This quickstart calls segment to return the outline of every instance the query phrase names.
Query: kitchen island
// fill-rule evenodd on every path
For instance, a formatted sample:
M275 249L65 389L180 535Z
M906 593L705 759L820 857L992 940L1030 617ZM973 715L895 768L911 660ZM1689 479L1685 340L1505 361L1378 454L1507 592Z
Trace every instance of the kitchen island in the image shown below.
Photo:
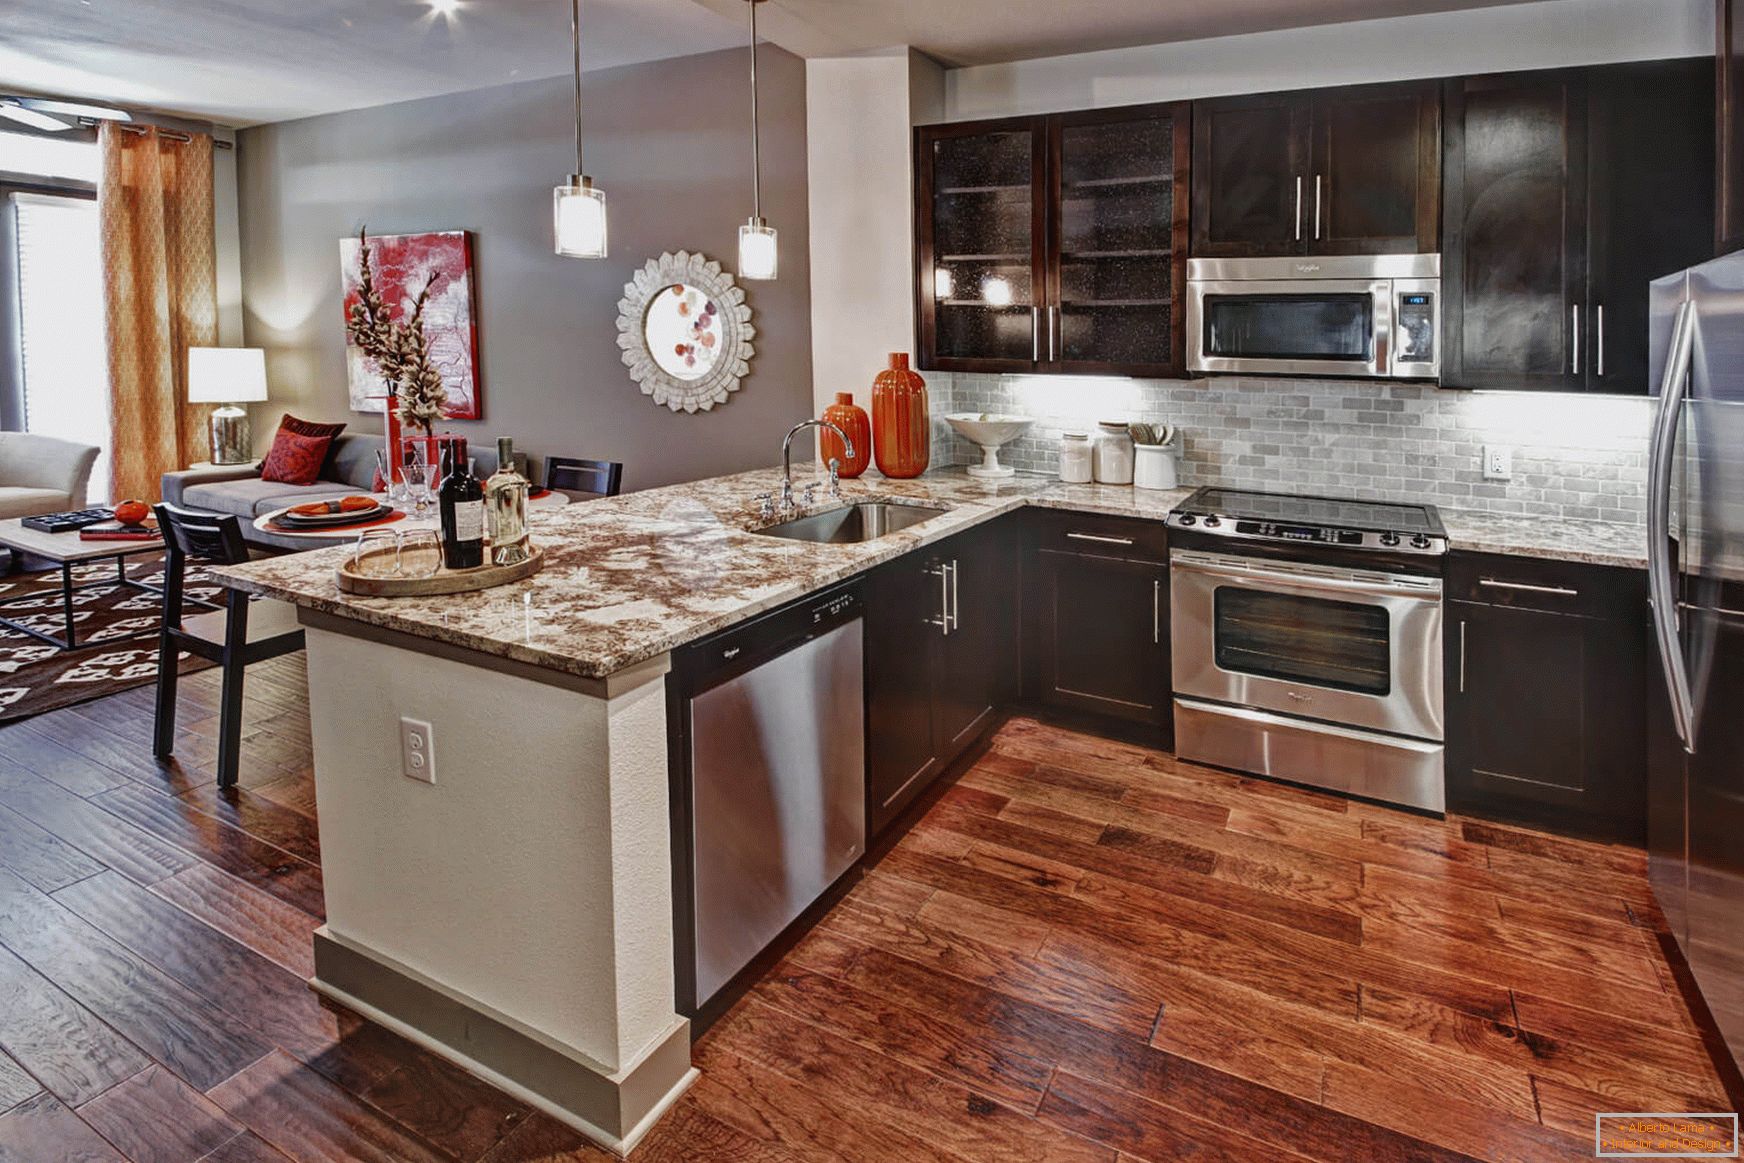
M315 987L621 1150L632 1144L691 1078L689 1024L674 1008L674 931L665 678L675 648L1027 506L1161 521L1189 490L1147 492L1021 476L989 483L946 469L912 481L844 481L842 499L933 505L944 515L862 544L824 545L766 537L757 495L778 490L779 474L772 469L661 489L536 515L533 530L549 561L534 579L482 593L411 599L360 598L338 592L333 575L343 547L220 570L224 584L297 603L307 632L310 706L328 918L317 936ZM1482 547L1549 557L1627 553L1632 534L1606 526L1571 537L1565 522L1470 522L1489 536ZM430 725L429 782L403 774L402 719Z

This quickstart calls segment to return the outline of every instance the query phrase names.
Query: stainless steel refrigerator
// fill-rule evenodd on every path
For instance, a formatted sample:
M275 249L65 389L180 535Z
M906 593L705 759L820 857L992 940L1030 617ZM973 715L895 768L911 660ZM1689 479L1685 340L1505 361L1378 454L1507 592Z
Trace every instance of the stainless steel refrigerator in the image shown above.
M1649 768L1648 832L1653 889L1734 1059L1744 1066L1744 252L1654 282L1651 300L1651 367L1656 399L1649 459L1648 537L1652 621L1664 682L1656 691Z

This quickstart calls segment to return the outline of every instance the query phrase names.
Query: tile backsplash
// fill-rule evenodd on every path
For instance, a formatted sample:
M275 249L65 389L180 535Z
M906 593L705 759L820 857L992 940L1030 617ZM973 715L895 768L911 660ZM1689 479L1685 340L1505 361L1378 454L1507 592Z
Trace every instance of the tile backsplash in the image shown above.
M1099 418L1172 423L1182 434L1181 483L1426 501L1446 507L1635 523L1644 521L1649 399L1628 397L1457 391L1407 383L1229 378L1181 381L928 373L934 418L949 412L1000 412L1036 416L1037 423L1024 437L1001 451L1001 460L1021 470L1056 473L1061 429L1092 430ZM981 451L935 419L935 463L979 463ZM1481 458L1486 444L1512 450L1512 478L1502 481L1483 480Z

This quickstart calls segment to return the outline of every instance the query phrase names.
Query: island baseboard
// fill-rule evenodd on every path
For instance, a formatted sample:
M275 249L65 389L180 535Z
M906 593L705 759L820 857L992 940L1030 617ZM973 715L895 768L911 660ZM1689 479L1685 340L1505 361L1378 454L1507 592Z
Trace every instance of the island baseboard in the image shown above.
M625 1155L698 1075L690 1060L690 1022L680 1016L665 1036L624 1068L614 1072L571 1049L386 957L337 937L324 925L314 933L315 976L309 982L317 992L450 1061L568 1125L616 1154Z

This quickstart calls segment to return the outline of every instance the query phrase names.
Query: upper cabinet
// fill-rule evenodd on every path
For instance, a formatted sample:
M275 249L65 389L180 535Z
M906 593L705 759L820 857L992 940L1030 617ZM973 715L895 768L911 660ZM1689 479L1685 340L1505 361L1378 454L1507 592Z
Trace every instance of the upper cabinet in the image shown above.
M1167 376L1182 374L1181 302L1184 278L1189 130L1186 105L1160 105L1038 118L925 127L917 130L917 295L920 323L920 367L933 371L1066 372Z
M1672 61L1455 79L1445 85L1444 387L1642 393L1647 391L1648 283L1704 259L1711 249L1713 213L1712 76L1701 61Z
M1316 254L1432 253L1438 250L1440 207L1440 95L1434 82L1413 82L1205 100L1194 103L1192 254L1196 257L1241 257Z

